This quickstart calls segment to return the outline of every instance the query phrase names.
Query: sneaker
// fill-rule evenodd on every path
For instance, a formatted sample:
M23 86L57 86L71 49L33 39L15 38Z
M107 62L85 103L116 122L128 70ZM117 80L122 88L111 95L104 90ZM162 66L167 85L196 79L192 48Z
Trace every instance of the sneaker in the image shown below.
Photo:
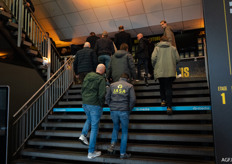
M162 99L161 106L161 107L165 107L166 106L166 102L163 100Z
M88 137L85 137L82 133L80 137L79 136L79 140L82 144L86 145L89 145L87 138Z
M120 154L120 159L127 159L131 157L131 154L124 153L126 154Z
M167 113L168 115L172 115L173 114L172 109L171 107L167 107Z
M88 153L88 157L87 155L88 159L92 159L97 157L101 155L101 151L95 151L92 153Z
M111 153L113 152L115 148L115 144L112 144L108 147L107 151Z
M181 78L183 76L180 74L175 77L177 78Z

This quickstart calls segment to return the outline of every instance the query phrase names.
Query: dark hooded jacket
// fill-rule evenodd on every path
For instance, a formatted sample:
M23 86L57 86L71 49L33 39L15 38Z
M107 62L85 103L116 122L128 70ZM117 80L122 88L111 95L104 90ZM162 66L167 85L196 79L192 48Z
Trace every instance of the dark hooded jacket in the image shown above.
M87 74L83 82L82 89L82 98L83 104L91 105L102 106L103 106L105 101L106 83L105 78L101 74L93 72L91 72Z
M108 79L112 78L113 82L114 82L118 81L122 73L126 73L128 74L130 78L136 79L136 73L135 64L134 64L132 55L127 52L128 51L122 50L118 50L111 58L111 60L108 68L107 75L107 79Z

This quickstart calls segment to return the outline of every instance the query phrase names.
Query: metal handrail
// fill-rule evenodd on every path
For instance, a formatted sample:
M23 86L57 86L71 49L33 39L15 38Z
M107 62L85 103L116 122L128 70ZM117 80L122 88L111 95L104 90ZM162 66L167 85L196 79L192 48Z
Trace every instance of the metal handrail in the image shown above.
M69 58L55 74L36 92L20 109L17 113L15 113L13 117L15 121L12 125L12 133L14 137L12 139L13 144L12 145L12 156L15 156L23 147L26 142L36 129L42 122L47 116L50 111L58 101L68 89L73 82L73 67L72 69L73 62L73 58Z
M56 76L57 76L58 72L62 69L63 69L65 65L69 62L70 62L71 58L68 58L70 59L66 61L63 65L63 66L60 67L52 76L46 83L42 86L41 87L27 102L13 115L13 118L15 118L28 104L43 88L48 84L49 84L52 79Z

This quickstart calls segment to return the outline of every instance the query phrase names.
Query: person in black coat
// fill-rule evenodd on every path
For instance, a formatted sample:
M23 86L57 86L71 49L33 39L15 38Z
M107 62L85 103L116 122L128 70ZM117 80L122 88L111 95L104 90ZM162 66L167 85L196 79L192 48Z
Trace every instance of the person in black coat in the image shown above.
M85 42L84 47L82 50L77 51L74 62L73 67L74 65L74 71L77 79L78 78L80 82L81 83L82 83L84 79L87 74L88 73L96 70L97 64L98 64L97 59L97 58L96 54L94 50L90 49L90 44L89 42Z
M131 35L128 33L124 31L124 26L120 25L122 26L119 26L119 32L115 34L115 37L114 42L116 46L117 49L119 50L122 43L126 43L129 47L128 51L131 53L132 52L132 48Z
M95 45L97 40L101 38L97 37L95 33L93 32L91 32L90 35L86 40L86 42L89 42L91 46L91 47L89 48L94 49Z
M98 58L98 62L104 64L106 68L106 72L108 69L108 65L110 61L111 57L115 52L114 45L111 39L108 38L108 34L105 30L102 34L102 38L98 40L97 40L94 50L96 51Z
M135 54L135 58L138 59L138 65L137 63L138 73L138 78L140 81L141 77L141 66L142 64L145 70L145 75L143 76L147 77L148 75L148 60L149 56L148 47L149 41L145 38L144 38L142 33L139 33L137 36L137 38L139 41L137 49Z

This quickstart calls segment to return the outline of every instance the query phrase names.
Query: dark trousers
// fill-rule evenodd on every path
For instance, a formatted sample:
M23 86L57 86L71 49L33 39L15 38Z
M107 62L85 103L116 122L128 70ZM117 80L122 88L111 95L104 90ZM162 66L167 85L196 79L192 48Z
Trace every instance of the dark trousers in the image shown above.
M175 78L176 77L171 77L167 78L158 78L160 85L160 91L161 101L165 101L167 106L170 107L172 106L172 84Z
M148 76L148 59L144 58L139 58L138 61L137 70L138 68L138 79L142 78L141 77L141 66L142 64L145 70L145 72Z
M79 80L81 84L83 83L85 76L90 72L82 72L78 74L79 76Z

